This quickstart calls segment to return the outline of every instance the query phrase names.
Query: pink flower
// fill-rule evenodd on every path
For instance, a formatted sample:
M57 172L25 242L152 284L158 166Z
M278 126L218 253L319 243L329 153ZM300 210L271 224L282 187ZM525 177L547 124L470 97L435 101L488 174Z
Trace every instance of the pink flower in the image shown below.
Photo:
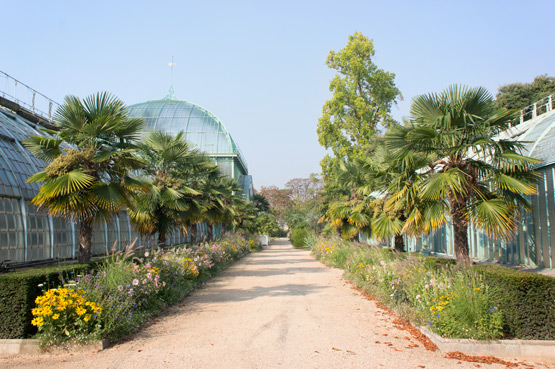
M151 268L151 264L149 262L148 264L147 262L146 267L150 269Z
M420 299L422 297L419 295L420 294L416 295L416 299Z
M138 279L134 279L132 283L133 285L137 286L139 284L139 280Z

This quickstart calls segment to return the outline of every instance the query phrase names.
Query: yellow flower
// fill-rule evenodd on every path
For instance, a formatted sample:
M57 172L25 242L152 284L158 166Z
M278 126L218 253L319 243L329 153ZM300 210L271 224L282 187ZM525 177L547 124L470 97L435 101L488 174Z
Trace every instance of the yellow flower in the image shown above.
M86 314L83 319L86 323L87 322L91 319L92 316L90 314Z
M49 316L52 314L52 310L50 306L47 305L42 308L42 315Z
M76 310L75 310L78 315L80 316L86 313L87 312L85 308L79 307L78 306Z
M475 291L479 291L481 289L479 288L474 288Z
M443 306L438 306L437 309L438 311L442 311L444 309Z
M33 324L31 325L34 325L38 327L42 326L44 323L44 321L42 317L36 317L38 318L33 319L31 323Z
M54 314L53 316L52 314L52 319L55 320L57 320L59 318L59 314Z
M433 311L435 308L435 306L431 306L433 307L430 307L430 311Z

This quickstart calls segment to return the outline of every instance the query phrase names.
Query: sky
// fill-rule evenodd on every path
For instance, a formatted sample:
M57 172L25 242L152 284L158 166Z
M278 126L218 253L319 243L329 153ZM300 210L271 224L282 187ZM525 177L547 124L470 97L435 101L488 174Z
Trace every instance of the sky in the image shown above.
M174 56L173 84L176 98L192 102L209 110L222 121L246 157L255 187L274 185L281 187L289 180L320 172L319 162L327 152L319 145L316 129L325 101L330 98L329 83L335 73L324 64L329 51L344 48L351 34L357 31L374 40L374 61L380 68L393 73L403 98L391 109L395 120L408 116L411 99L420 94L440 91L452 84L486 87L494 96L500 85L517 82L530 82L539 74L555 75L555 40L552 29L555 1L480 0L404 1L259 1L141 1L34 1L0 0L2 37L0 53L0 70L58 102L68 95L83 97L99 91L109 91L129 105L162 98L167 95L171 77L169 64Z

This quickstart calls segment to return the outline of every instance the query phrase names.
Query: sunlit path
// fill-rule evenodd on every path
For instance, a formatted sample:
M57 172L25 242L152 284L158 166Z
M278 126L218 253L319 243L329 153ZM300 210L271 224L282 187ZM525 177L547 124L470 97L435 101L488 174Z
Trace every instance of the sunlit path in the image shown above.
M191 295L182 305L171 309L168 313L130 339L104 351L56 355L24 356L0 360L0 367L35 368L312 368L443 368L475 368L474 364L444 359L441 353L425 351L407 332L393 328L392 319L350 287L341 277L341 271L327 268L313 259L307 251L293 249L287 241L280 240L261 252L248 256L222 275ZM487 368L503 368L493 364Z

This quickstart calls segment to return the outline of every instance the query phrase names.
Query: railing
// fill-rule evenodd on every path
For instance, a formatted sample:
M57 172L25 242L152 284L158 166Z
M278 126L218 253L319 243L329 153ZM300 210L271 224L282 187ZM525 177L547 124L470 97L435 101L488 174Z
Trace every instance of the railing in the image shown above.
M6 99L16 103L33 114L42 118L50 122L52 121L53 113L60 105L56 102L25 84L17 80L4 72L0 71L0 96Z
M529 120L533 119L542 114L549 112L553 110L553 105L555 98L555 94L552 94L528 106L521 110L520 115L520 123L523 123Z

